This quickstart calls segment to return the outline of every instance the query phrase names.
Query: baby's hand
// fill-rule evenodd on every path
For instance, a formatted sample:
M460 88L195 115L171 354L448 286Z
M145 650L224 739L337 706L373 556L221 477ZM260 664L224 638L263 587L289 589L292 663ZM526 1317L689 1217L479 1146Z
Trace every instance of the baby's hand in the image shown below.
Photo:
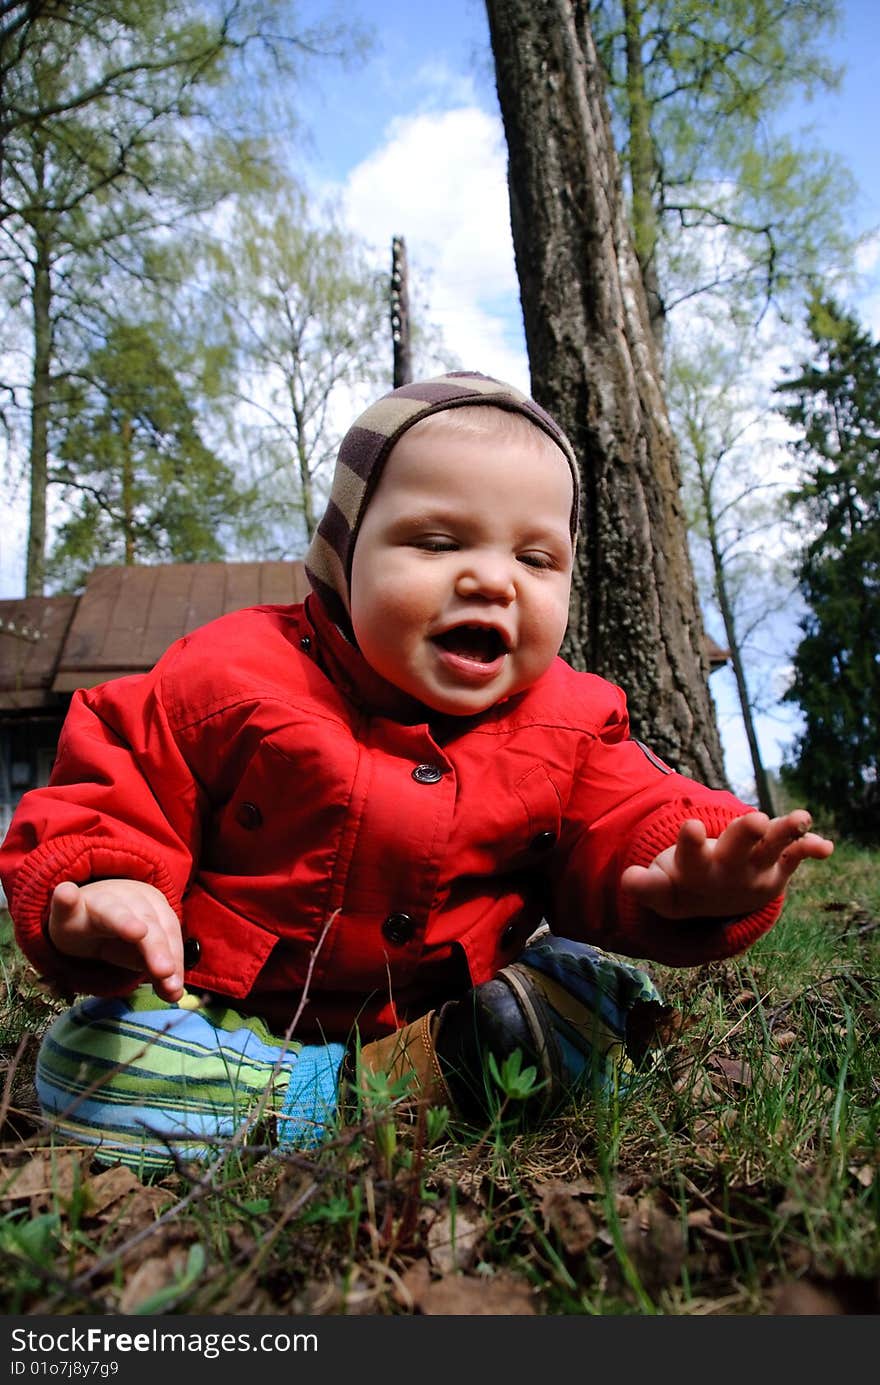
M71 881L61 882L53 892L47 933L57 950L72 956L99 959L136 972L146 972L157 995L164 1000L175 1002L183 993L183 949L180 923L164 895L156 888L143 882L124 879L106 879L79 886Z
M648 867L632 866L622 873L621 885L644 906L667 918L724 917L755 912L783 892L793 873L805 858L826 859L834 849L832 841L810 832L811 818L804 809L771 820L765 813L751 812L732 821L717 839L708 838L704 824L697 819L683 822L675 845L660 853Z

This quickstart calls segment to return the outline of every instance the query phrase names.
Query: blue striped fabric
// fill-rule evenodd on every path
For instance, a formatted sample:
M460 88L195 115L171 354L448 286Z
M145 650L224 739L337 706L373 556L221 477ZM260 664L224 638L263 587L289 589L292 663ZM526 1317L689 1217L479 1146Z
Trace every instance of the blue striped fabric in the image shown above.
M168 1172L177 1159L206 1159L237 1135L246 1143L250 1137L302 1148L319 1144L332 1122L336 1107L336 1087L344 1050L343 1045L306 1046L271 1035L260 1019L242 1016L220 1004L192 1010L161 1002L147 986L124 998L83 1000L57 1019L45 1036L37 1061L36 1084L41 1106L60 1138L92 1146L101 1163L122 1162L142 1173Z

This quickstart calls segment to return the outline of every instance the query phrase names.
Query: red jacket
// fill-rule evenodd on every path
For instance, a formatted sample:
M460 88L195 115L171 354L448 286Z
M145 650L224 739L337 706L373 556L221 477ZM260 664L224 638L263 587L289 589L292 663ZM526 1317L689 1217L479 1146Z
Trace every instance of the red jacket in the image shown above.
M51 892L60 881L130 876L163 889L183 923L187 987L215 992L285 1028L309 987L297 1034L345 1038L355 1020L366 1038L386 1031L464 986L484 981L517 955L543 916L555 931L623 954L690 966L741 951L775 922L781 899L746 918L671 921L645 911L619 890L620 873L630 863L646 864L675 839L681 821L698 815L712 836L748 808L735 797L673 773L630 737L622 691L557 659L536 685L478 717L424 719L425 709L377 678L310 596L305 606L253 608L225 616L174 644L150 673L112 681L73 698L49 787L25 794L0 852L0 869L20 945L37 969L71 992L115 993L132 988L131 972L58 954L44 933Z

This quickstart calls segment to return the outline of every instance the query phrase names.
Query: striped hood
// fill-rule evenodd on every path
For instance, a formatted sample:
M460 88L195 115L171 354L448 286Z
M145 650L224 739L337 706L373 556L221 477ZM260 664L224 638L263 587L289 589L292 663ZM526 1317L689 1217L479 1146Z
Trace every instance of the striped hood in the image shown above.
M551 438L564 454L571 470L574 489L571 526L573 540L577 529L579 502L579 472L571 443L550 415L529 397L509 384L478 373L455 372L397 388L368 407L350 428L340 445L328 504L304 559L308 580L330 616L351 639L349 588L352 555L359 527L390 450L406 430L424 417L451 408L472 405L491 405L522 414Z

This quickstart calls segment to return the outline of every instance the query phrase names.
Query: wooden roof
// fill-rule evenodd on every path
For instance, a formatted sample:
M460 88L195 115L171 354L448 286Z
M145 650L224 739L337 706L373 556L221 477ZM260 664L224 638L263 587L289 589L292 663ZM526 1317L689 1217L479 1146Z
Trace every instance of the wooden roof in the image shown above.
M171 564L148 566L106 566L95 569L81 597L30 598L22 601L0 601L0 631L5 620L28 626L29 635L0 633L0 708L34 708L58 702L51 694L62 694L151 668L174 640L221 615L250 605L295 603L303 600L310 589L301 561L264 562Z
M714 639L707 635L706 638L706 648L709 665L710 673L723 666L731 659L731 650L718 645Z
M294 603L303 600L310 589L301 562L222 562L98 568L90 577L86 590L80 599L63 646L52 687L55 692L68 692L116 677L150 669L173 641L219 616L250 605Z
M54 705L56 700L52 695L52 687L59 656L79 598L72 596L34 597L0 601L0 710L32 709Z

